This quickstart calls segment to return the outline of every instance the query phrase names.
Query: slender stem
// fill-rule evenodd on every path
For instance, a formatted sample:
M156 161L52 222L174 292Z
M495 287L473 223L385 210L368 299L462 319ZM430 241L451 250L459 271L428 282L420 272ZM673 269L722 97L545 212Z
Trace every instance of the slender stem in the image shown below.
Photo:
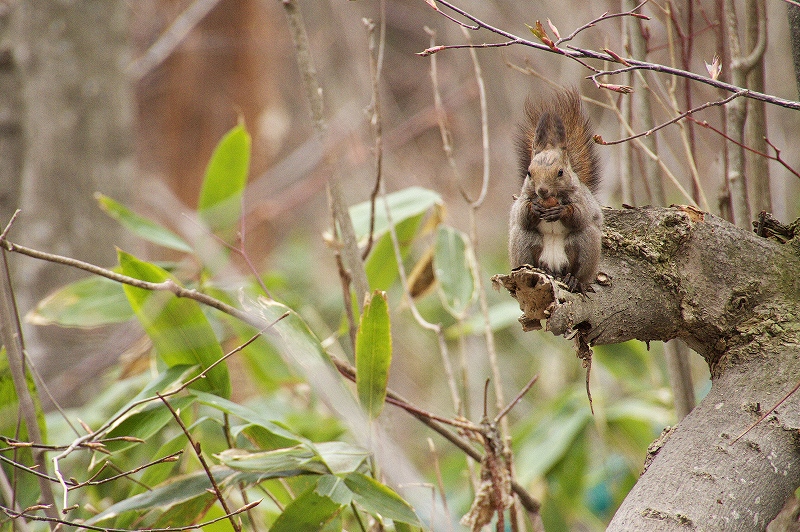
M233 515L227 504L215 479L201 451L201 447L200 443L194 440L180 416L163 395L156 393L158 397L169 410L187 438L190 444L202 466L213 488L215 494L225 512L228 516L232 526L236 532L241 532L241 526L233 517Z
M89 525L88 524L69 521L58 518L44 517L28 513L31 509L21 512L16 512L4 506L0 505L0 510L13 520L23 517L30 520L50 523L52 528L62 525L73 527L79 529L84 529L102 532L136 532L141 529L134 529L112 528ZM261 503L260 499L244 506L233 512L202 523L178 527L160 528L148 528L147 532L181 532L201 529L212 524L232 517L247 511ZM32 509L38 509L42 506L37 506Z
M5 347L10 371L18 403L30 440L37 444L43 444L43 438L39 428L35 403L28 387L26 376L23 337L9 271L6 250L1 248L0 253L0 339ZM45 512L48 517L57 518L58 513L53 492L49 480L37 475L40 491L40 496L46 505ZM42 474L46 474L48 469L43 449L32 449L32 455L37 467ZM10 222L2 236L4 238L11 226ZM51 528L56 528L54 523Z

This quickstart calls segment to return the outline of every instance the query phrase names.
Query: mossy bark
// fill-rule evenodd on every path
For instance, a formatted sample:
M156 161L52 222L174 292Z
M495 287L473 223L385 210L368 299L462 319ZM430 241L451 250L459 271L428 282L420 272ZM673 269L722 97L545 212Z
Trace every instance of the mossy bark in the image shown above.
M800 395L792 396L762 422L741 438L735 439L794 388L800 378L800 248L794 240L784 244L762 238L711 215L687 207L606 210L601 275L609 281L586 296L565 292L535 272L521 271L494 278L515 294L530 321L545 317L547 329L559 335L578 327L593 345L615 343L633 339L645 341L681 338L706 360L711 371L712 387L708 395L670 434L612 520L608 530L764 530L800 483ZM554 296L543 302L525 301L527 288L537 284Z

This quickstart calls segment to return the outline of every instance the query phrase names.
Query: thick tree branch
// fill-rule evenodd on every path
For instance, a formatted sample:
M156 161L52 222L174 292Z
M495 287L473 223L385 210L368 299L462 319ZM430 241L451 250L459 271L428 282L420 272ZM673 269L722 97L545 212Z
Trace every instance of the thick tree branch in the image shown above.
M800 281L793 272L800 271L800 257L795 243L780 244L736 227L720 218L687 207L606 210L601 270L604 283L587 296L565 292L549 278L526 268L495 278L495 282L509 289L527 314L520 320L531 329L543 318L553 334L567 334L580 324L593 344L607 344L633 339L645 341L681 338L703 357L711 369L712 389L703 401L677 426L618 511L608 530L685 530L687 526L707 530L746 531L764 528L779 512L800 481L800 397L793 396L738 442L732 441L797 384L800 365L800 321L797 316Z

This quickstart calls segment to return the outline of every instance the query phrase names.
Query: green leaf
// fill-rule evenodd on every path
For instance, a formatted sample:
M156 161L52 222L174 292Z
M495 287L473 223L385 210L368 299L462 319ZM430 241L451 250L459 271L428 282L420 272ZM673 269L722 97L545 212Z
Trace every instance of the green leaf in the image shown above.
M356 338L356 384L359 400L369 417L373 419L379 415L383 407L385 398L392 353L392 347L389 312L386 294L380 291L375 291L364 308Z
M106 438L114 438L126 436L134 437L147 441L169 423L174 421L174 417L169 409L159 400L148 404L142 411L134 413L126 417L111 430L107 433ZM119 453L140 443L118 440L106 442L106 449L113 453ZM171 406L179 412L191 405L195 399L191 397L182 397L169 400Z
M398 276L398 268L390 233L386 232L383 236L376 235L377 241L373 246L365 265L366 274L371 287L377 290L388 290ZM396 232L402 258L407 256L414 238L417 234L418 229L423 218L423 214L410 217L396 224Z
M294 447L260 452L250 452L239 449L228 449L217 455L221 463L233 469L240 471L255 473L262 479L291 477L306 474L327 474L331 473L317 452L305 445L301 444Z
M168 367L179 365L197 365L200 370L204 370L224 356L222 350L208 321L197 302L189 299L179 298L167 291L152 291L128 285L124 285L124 290L130 304L139 320L152 341L159 357ZM169 273L153 264L142 261L131 255L120 250L118 254L121 268L124 274L141 280L158 283L171 278ZM204 379L200 379L191 385L194 388L211 392L226 398L230 396L231 388L227 367L223 362L209 370Z
M419 187L413 186L387 195L386 197L394 224L398 225L406 219L423 214L433 207L443 205L441 196L436 192ZM349 209L356 234L360 238L365 238L369 235L370 219L370 201L357 204ZM375 223L374 232L376 237L382 234L388 230L388 220L383 199L377 198L375 204Z
M353 415L359 415L358 407L349 389L345 388L340 377L319 340L300 316L288 307L275 301L259 297L257 301L244 296L241 302L247 311L262 318L265 323L272 323L286 313L286 317L275 323L268 334L262 336L273 344L290 367L305 378L313 390L323 390L329 401L334 402L338 408L352 408Z
M434 256L434 271L439 284L444 306L454 317L462 317L473 300L476 290L474 273L471 264L470 256L471 252L466 235L451 227L441 225L438 230Z
M266 443L276 448L280 448L294 446L305 440L303 438L266 419L259 413L245 406L233 402L215 395L197 390L190 392L197 398L199 403L216 409L227 414L235 416L247 422L260 427L268 432L269 438L267 442L261 439L262 444Z
M148 528L168 529L186 526L202 520L216 499L215 494L207 492L180 504L173 505L162 514L151 524L147 523ZM230 523L224 519L225 530L231 530ZM209 531L206 527L202 527L203 532Z
M137 412L141 412L148 404L144 403L134 406L143 399L155 397L157 392L163 394L168 391L175 389L188 379L195 366L181 365L177 365L168 368L159 374L144 387L136 396L132 398L113 415L108 418L117 420L111 425L112 429L127 418Z
M134 495L142 492L146 490L146 486L155 486L168 479L178 466L178 462L164 462L148 467L143 473L138 482L132 484L130 495ZM186 447L188 440L185 434L181 432L166 442L152 455L151 460L153 461L178 452Z
M93 524L116 517L125 512L132 511L148 511L156 509L166 510L175 505L185 503L199 496L204 495L212 487L208 477L204 471L198 471L193 473L175 478L164 484L155 487L149 491L123 500L115 504L88 520L85 524ZM213 468L212 474L216 482L220 483L235 474L234 470L218 468Z
M240 124L231 129L220 141L214 151L207 167L198 202L198 211L200 216L214 232L227 231L235 227L241 215L241 197L247 181L250 162L251 138L244 126Z
M335 441L329 442L320 442L311 444L327 467L332 473L339 474L354 472L366 473L369 472L370 466L369 461L371 454L368 450L345 442Z
M319 478L315 492L321 496L327 497L341 505L348 505L352 500L353 494L345 484L343 479L335 475L324 475Z
M135 213L120 203L105 195L96 192L95 197L102 209L110 216L115 219L124 227L143 239L164 247L188 253L192 251L191 246L173 232L157 223Z
M121 284L104 277L94 276L66 285L45 298L26 316L26 320L36 325L58 325L66 327L83 327L88 328L128 321L133 318L134 314L128 302Z
M325 496L321 496L312 488L302 494L289 504L271 527L269 532L317 532L324 528L326 524L335 519L341 510L342 505Z
M517 477L521 483L528 483L548 473L567 453L575 440L591 421L592 416L588 408L576 408L574 411L544 419L537 427L532 438L523 443L520 449L516 454L527 457L525 461L520 461L517 465Z
M370 477L359 473L350 473L343 477L346 485L353 492L355 502L371 513L378 514L385 518L417 526L423 525L412 507L394 491Z

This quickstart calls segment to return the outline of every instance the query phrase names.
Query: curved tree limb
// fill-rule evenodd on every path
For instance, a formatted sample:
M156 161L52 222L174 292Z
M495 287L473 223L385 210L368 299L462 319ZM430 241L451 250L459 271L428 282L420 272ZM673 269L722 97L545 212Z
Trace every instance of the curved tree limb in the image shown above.
M687 525L706 530L746 531L763 528L777 515L800 481L800 397L793 396L739 441L733 440L796 385L800 369L800 281L793 272L800 270L800 255L795 241L782 245L736 227L720 218L687 207L606 210L601 273L611 281L587 296L563 291L549 278L527 268L494 278L514 294L527 313L521 319L530 325L542 318L554 334L567 334L580 324L592 344L608 344L634 339L645 341L681 338L705 359L711 369L712 389L702 402L677 425L612 519L609 530L685 530ZM537 302L528 296L535 289L551 298Z

